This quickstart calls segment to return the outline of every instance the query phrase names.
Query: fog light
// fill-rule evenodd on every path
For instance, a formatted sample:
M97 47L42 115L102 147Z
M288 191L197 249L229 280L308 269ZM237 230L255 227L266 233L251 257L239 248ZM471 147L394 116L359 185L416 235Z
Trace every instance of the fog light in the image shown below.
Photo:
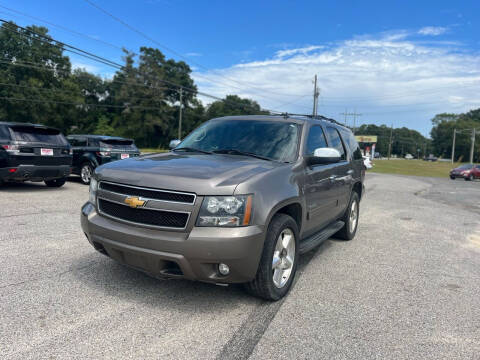
M218 269L221 275L228 275L230 270L229 269L228 265L221 263L218 265Z

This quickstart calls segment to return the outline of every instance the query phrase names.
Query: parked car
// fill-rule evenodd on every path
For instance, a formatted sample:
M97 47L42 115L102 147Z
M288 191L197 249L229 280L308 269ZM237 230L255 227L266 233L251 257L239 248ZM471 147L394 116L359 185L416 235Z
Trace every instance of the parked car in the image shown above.
M140 153L133 140L124 138L98 135L68 135L67 139L73 147L73 160L72 173L80 176L82 182L88 185L94 170L97 166L116 160L125 159L131 157L138 157Z
M480 178L480 165L466 164L464 164L450 171L450 178L453 180L459 177L463 178L468 181L471 181L475 179Z
M424 161L430 161L434 162L438 160L439 159L432 154L428 154L430 155L428 157L424 157Z
M61 187L70 173L70 169L72 161L71 147L59 130L42 125L25 123L4 122L0 122L0 185L4 182L22 182L26 181L43 182L49 187Z
M413 159L414 157L410 154L406 154L405 157L405 159Z
M333 235L344 240L353 239L357 230L360 200L364 192L363 184L365 173L361 151L351 131L337 122L306 117L260 116L240 116L214 119L202 124L169 153L149 155L98 166L90 183L89 201L81 208L81 226L91 245L100 252L124 264L133 266L153 275L204 281L218 284L243 283L250 293L268 300L278 300L288 292L295 276L300 254L309 251Z
M371 169L373 166L371 160L369 156L363 156L363 160L365 168L367 169Z

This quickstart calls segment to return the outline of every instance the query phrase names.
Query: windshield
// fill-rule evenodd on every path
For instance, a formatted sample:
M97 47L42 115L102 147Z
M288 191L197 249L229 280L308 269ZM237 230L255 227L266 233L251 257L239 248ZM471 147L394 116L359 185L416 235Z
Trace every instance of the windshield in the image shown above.
M68 143L64 136L56 129L46 128L39 128L31 126L17 126L10 128L12 129L15 140L19 141L32 142L45 143L57 145L67 145Z
M255 154L255 155L278 161L287 162L291 162L296 160L300 130L300 125L293 123L281 121L241 120L214 120L206 123L199 127L188 136L184 140L177 148L190 148L204 151L213 152L221 150L236 150L239 152Z
M471 169L472 167L472 165L470 164L463 164L465 165L461 165L461 166L457 168L460 169Z

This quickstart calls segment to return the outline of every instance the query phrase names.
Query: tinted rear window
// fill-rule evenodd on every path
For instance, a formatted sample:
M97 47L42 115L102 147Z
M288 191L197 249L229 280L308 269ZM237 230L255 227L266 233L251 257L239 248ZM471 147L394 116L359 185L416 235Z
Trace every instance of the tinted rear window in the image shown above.
M133 140L123 139L125 140L116 139L113 139L109 140L101 140L100 145L100 146L104 147L119 148L124 148L133 146Z
M10 128L13 132L14 139L18 141L47 143L57 145L67 145L68 143L63 135L59 131L55 129L45 128L39 128L28 126L17 126Z
M11 137L10 134L8 127L3 125L0 125L0 139L5 139L10 140Z
M351 153L354 160L357 160L362 159L362 153L356 140L353 134L354 133L352 133L348 131L342 130L341 133L343 139L346 144L349 148Z

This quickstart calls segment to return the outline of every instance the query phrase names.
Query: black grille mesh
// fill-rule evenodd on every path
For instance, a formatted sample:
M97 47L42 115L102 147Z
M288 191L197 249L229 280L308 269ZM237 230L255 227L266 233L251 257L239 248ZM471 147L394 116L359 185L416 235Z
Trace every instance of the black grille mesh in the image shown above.
M188 220L188 214L184 213L180 213L163 211L152 210L141 208L134 209L124 205L119 204L102 199L98 199L99 208L102 213L120 219L141 224L165 227L178 228L184 228Z
M102 182L100 184L101 189L131 196L137 196L149 198L159 200L169 201L192 204L194 203L195 197L193 194L182 194L165 191L145 189L134 188L117 184L114 184Z

